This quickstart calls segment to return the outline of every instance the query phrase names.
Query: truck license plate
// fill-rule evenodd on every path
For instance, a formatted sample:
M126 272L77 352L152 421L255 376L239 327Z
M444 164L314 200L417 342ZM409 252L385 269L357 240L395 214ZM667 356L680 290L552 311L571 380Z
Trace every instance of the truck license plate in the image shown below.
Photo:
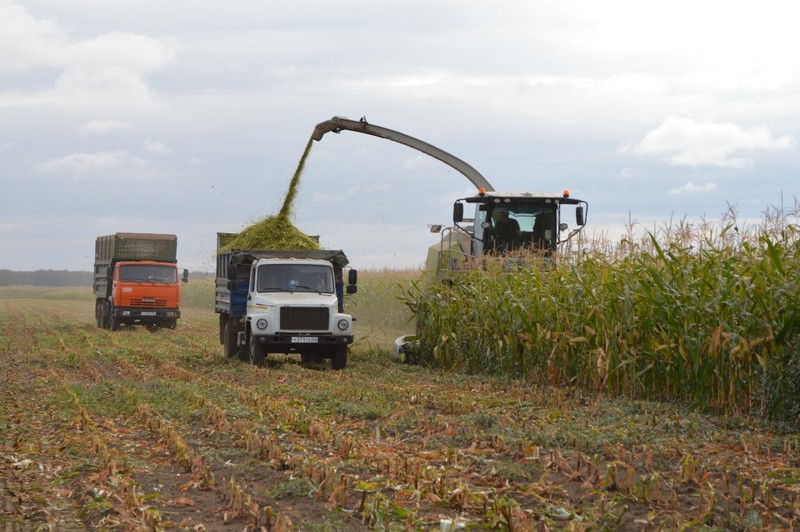
M308 336L302 336L298 337L291 337L291 343L318 343L318 337Z
M153 311L142 311L141 314L143 316L156 316L157 313Z

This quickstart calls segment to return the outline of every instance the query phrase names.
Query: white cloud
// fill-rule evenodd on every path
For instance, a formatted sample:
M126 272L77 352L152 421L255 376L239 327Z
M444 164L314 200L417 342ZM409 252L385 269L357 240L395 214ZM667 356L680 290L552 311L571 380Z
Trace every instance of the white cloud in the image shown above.
M54 21L36 18L20 5L1 3L0 8L0 71L40 74L38 90L28 90L21 94L11 94L16 100L35 105L68 99L83 101L105 97L120 102L127 96L140 97L149 93L145 76L164 68L174 60L179 46L177 40L169 38L155 38L138 34L115 31L81 39L64 30Z
M139 158L130 156L124 151L114 151L112 152L80 153L74 153L39 165L38 170L42 172L51 173L56 173L64 171L72 172L75 175L80 175L101 173L124 166L129 165L141 166L147 163Z
M423 167L429 164L431 160L430 156L421 154L416 156L406 159L403 164L403 169L414 170Z
M172 150L169 146L162 142L154 141L150 139L146 139L142 145L144 150L151 153L162 154L167 154L172 152Z
M91 102L99 99L117 101L146 101L149 97L149 89L144 79L136 72L120 67L110 67L103 69L67 69L54 83L55 92L54 97L60 97L61 101L70 102Z
M0 223L0 232L6 232L13 231L26 228L26 224L22 223Z
M104 121L92 121L79 125L79 132L84 135L99 135L108 133L119 130L128 129L133 126L129 122L125 122L109 120Z
M680 187L676 187L668 191L668 194L673 195L692 194L710 192L717 188L717 184L715 183L696 184L690 181Z
M664 157L671 165L694 166L716 166L728 168L752 168L753 160L734 156L735 153L742 152L781 150L794 149L794 140L792 136L786 135L775 138L766 127L760 126L747 129L733 123L696 122L690 119L668 116L662 124L647 134L638 144L622 150L644 155L654 155Z
M54 21L34 18L22 5L0 4L0 70L21 71L44 67L56 67L68 70L101 71L110 68L119 68L142 74L151 73L162 68L174 60L179 45L175 39L161 39L125 32L108 32L86 39L77 39L71 36Z
M15 4L1 3L0 8L0 71L23 71L42 66L51 66L55 62L54 58L58 50L66 43L66 36L56 22L49 20L39 20L30 15L24 7Z
M782 68L750 68L746 70L737 69L701 68L690 70L677 80L676 85L682 91L698 92L717 91L725 92L741 90L746 91L757 91L772 92L782 89L791 83L794 73L782 66Z
M141 74L147 74L158 70L168 65L174 60L178 43L171 39L158 39L146 36L123 32L113 32L99 35L90 39L80 40L71 43L65 48L59 51L58 55L59 63L70 69L85 70L104 70L112 68L118 68Z

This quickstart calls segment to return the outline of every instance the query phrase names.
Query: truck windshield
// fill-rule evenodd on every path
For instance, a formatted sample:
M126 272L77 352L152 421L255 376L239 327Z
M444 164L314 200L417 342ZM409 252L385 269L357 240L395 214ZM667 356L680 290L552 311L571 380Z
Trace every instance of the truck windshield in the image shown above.
M129 265L124 265L120 267L120 281L127 282L145 282L168 283L177 283L177 270L174 266L142 265L131 264Z
M332 268L324 265L314 264L265 264L258 267L256 288L258 292L303 292L334 293L334 282Z
M557 215L554 205L545 205L528 202L510 202L497 205L489 205L485 211L480 212L482 224L484 228L485 250L489 251L502 252L512 251L518 249L532 249L551 250L555 248L557 233L556 227Z

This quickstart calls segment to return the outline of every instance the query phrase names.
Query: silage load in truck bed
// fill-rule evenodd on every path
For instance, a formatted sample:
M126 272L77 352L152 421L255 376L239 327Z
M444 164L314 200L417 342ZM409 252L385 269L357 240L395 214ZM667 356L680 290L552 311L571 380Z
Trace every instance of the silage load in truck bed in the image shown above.
M233 240L218 248L218 253L223 253L235 249L244 250L264 249L281 250L316 250L320 249L318 238L308 236L294 226L290 221L292 205L297 192L301 175L314 138L310 138L306 146L292 179L281 209L276 216L271 216L243 230Z
M320 248L318 242L313 238L305 234L294 226L287 217L278 215L269 217L245 229L234 239L218 251L221 252L235 249L315 250Z

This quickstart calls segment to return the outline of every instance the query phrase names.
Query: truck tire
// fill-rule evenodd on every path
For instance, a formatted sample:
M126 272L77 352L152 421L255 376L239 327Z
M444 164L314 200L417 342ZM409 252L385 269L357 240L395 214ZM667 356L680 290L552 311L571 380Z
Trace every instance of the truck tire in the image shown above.
M321 360L321 355L317 353L301 353L301 358L300 360L301 366L307 367L320 362Z
M109 309L108 311L109 304L106 300L100 302L99 306L100 320L100 327L103 329L109 329Z
M348 349L348 344L337 346L331 359L331 365L332 369L337 370L344 369L347 363Z
M226 325L228 322L228 318L226 314L220 312L219 317L219 343L224 346L225 340Z
M256 342L251 339L248 350L249 356L249 362L254 365L260 367L264 365L266 354L266 346L259 344L261 343Z
M109 301L104 301L104 308L105 322L106 328L112 331L117 331L120 327L120 320L115 316L113 304Z
M97 328L105 328L105 324L103 316L103 305L102 300L97 300L96 303L95 313Z
M225 358L231 358L239 354L239 348L237 345L238 330L235 324L231 320L227 320L224 327L223 340L223 350Z

